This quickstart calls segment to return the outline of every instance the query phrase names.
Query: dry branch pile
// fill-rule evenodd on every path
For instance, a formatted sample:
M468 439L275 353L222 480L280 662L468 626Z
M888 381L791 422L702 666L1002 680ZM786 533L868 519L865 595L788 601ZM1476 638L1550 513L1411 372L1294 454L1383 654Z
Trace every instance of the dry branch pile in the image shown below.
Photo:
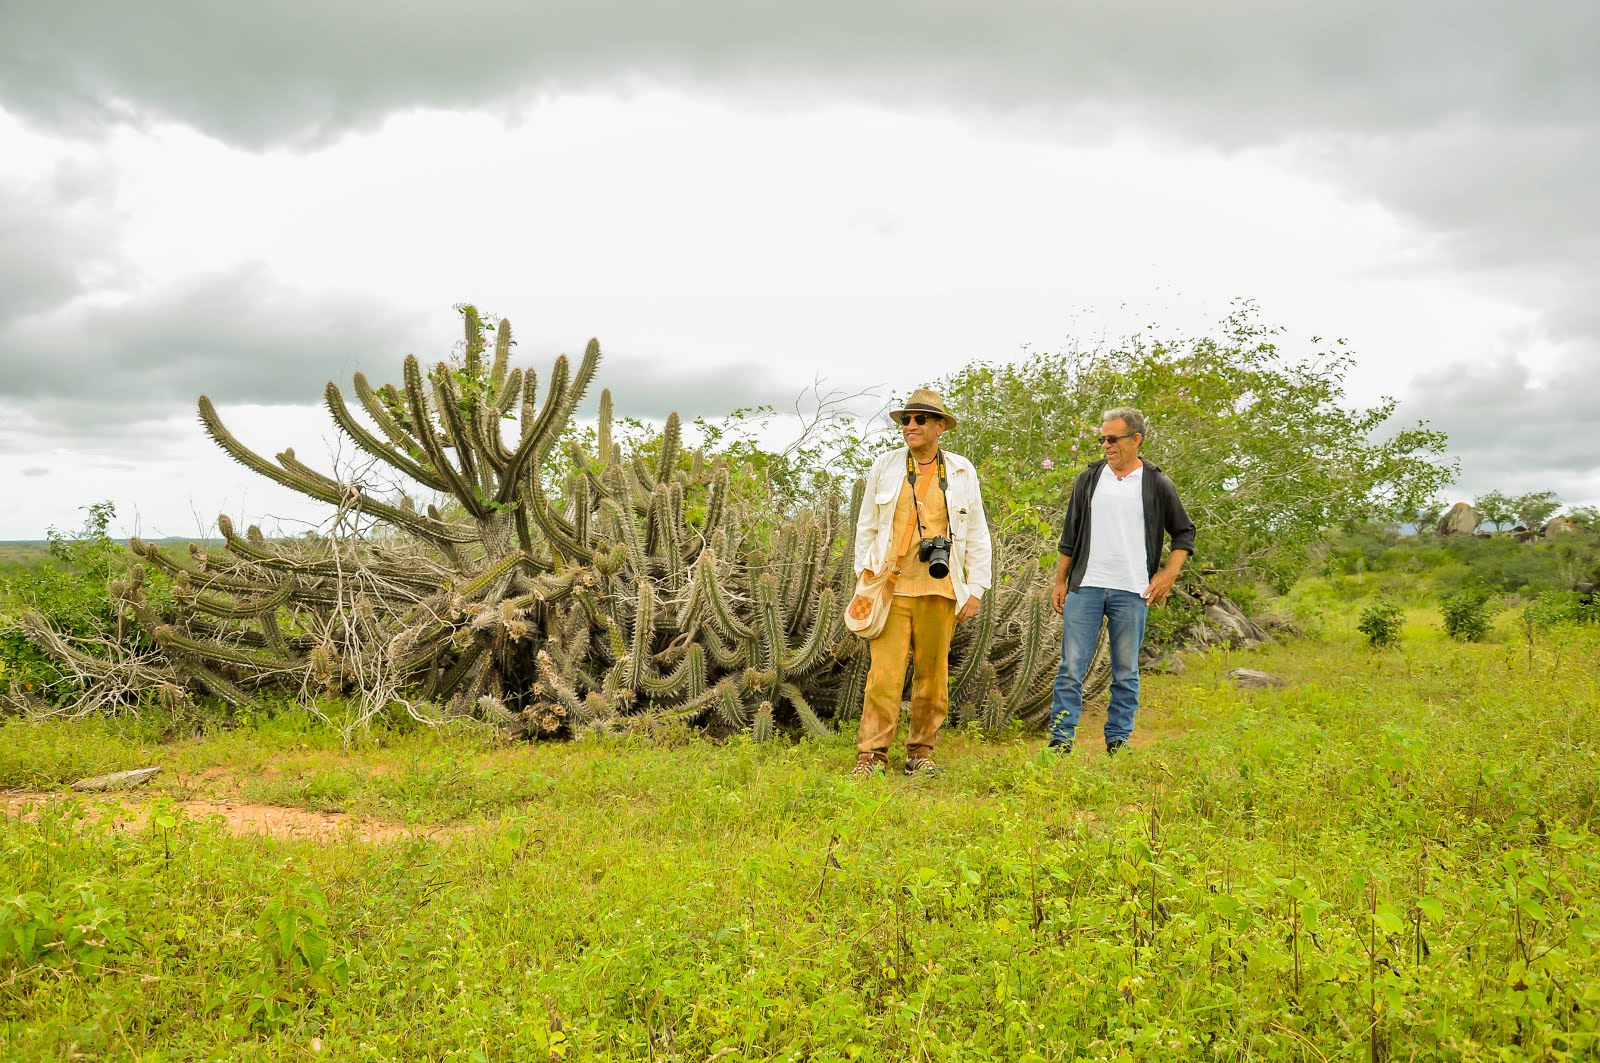
M342 695L372 713L398 703L427 719L443 713L480 715L525 735L554 735L670 717L765 737L787 722L816 735L859 712L868 663L867 647L843 628L840 603L854 582L850 562L859 483L847 508L837 495L820 499L768 536L731 495L726 464L682 449L679 418L671 416L650 458L613 442L610 393L602 393L593 455L566 430L601 361L593 340L574 373L565 356L556 361L539 402L535 373L510 366L511 328L501 320L490 352L477 313L468 307L462 364L423 365L408 355L401 386L372 387L360 373L353 380L361 418L331 382L324 398L333 421L360 451L414 487L377 491L368 476L335 479L306 466L288 449L269 461L233 437L206 396L199 400L200 420L218 446L251 470L338 509L334 534L307 541L276 541L218 518L225 546L180 554L134 539L133 553L173 581L172 604L158 608L144 591L143 565L114 587L125 613L154 640L158 652L118 658L72 646L35 614L25 619L36 642L75 667L89 702L116 702L136 686L212 696L240 708L267 694L291 695L313 706L323 694ZM978 619L959 628L952 659L952 716L998 728L1018 717L1039 721L1047 711L1060 629L1036 564L1024 559L1017 578L987 596ZM426 492L445 501L419 507L412 495Z

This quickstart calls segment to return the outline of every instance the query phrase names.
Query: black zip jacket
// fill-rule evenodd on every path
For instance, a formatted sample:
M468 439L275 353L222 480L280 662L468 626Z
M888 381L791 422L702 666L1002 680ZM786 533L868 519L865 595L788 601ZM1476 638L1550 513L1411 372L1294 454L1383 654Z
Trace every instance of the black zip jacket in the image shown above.
M1196 527L1184 509L1172 480L1151 462L1143 461L1142 492L1148 573L1152 577L1160 567L1164 536L1170 535L1172 550L1184 549L1193 557ZM1093 495L1107 461L1103 458L1091 463L1075 478L1057 550L1072 560L1068 576L1068 592L1075 591L1080 587L1087 565L1090 548L1090 512Z

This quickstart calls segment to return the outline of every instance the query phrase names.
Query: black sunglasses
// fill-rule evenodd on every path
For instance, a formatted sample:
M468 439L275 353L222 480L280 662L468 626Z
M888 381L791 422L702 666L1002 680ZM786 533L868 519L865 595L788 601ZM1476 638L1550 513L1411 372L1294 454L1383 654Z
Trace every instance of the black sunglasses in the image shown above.
M1131 438L1135 433L1131 432L1121 435L1103 435L1097 437L1097 441L1102 444L1113 444L1119 441Z
M914 414L906 413L899 418L901 426L908 426L914 422L918 425L925 425L930 418L939 421L944 420L941 416L937 414L918 413Z

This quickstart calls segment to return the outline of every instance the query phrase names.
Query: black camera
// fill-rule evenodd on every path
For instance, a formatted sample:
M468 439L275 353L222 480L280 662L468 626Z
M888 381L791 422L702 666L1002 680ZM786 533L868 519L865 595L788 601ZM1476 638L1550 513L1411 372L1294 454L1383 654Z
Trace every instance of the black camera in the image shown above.
M948 575L951 541L944 537L920 540L918 556L920 560L928 564L930 575L936 579L941 579Z

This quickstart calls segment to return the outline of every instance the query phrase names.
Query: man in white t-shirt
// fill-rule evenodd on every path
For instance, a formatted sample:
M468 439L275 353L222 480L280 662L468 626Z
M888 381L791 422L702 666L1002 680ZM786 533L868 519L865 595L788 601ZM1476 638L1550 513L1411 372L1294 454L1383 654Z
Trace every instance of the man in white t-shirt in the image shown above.
M1052 606L1063 618L1062 657L1053 692L1049 749L1070 752L1082 710L1082 684L1094 653L1103 619L1107 627L1112 665L1111 694L1104 734L1108 754L1119 752L1131 735L1138 706L1139 660L1149 607L1165 602L1186 559L1194 552L1195 528L1182 505L1172 481L1159 468L1138 456L1145 437L1145 418L1137 408L1120 407L1104 413L1099 439L1105 457L1090 464L1075 480L1063 526ZM1165 567L1160 564L1164 540L1170 536L1171 548Z

